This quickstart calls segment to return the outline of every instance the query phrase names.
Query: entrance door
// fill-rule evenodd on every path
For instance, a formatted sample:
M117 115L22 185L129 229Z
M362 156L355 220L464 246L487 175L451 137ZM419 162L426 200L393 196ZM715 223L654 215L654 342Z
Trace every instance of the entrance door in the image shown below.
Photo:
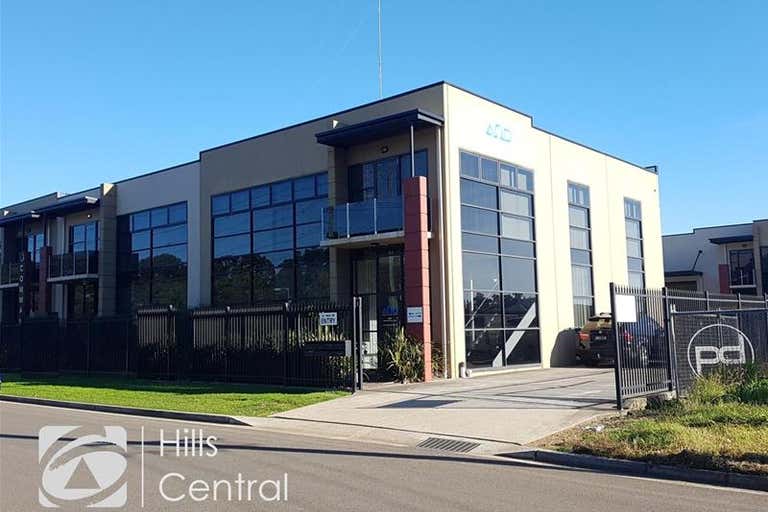
M361 297L363 302L363 368L367 370L385 370L381 366L383 346L390 335L403 325L404 300L403 295L403 262L402 245L389 248L366 249L354 252L352 256L353 295Z

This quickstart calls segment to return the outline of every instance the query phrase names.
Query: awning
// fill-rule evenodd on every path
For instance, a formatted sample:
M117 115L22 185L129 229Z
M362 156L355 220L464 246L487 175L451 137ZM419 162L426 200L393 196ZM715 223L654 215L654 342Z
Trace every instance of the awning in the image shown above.
M335 147L347 147L368 142L406 132L412 126L416 129L433 126L443 126L443 117L420 109L415 109L370 120L356 124L344 126L315 134L318 143Z
M717 245L729 244L730 243L749 242L753 240L753 236L750 234L746 235L740 235L724 237L712 238L709 239L710 242Z
M90 208L99 204L99 199L91 196L82 196L75 199L63 200L51 205L42 207L35 210L35 213L49 215L63 215Z
M664 273L665 277L693 277L702 276L704 272L692 270L681 270L679 271L668 271Z
M27 220L32 220L36 219L40 217L36 212L28 212L24 213L0 217L0 226L3 226Z

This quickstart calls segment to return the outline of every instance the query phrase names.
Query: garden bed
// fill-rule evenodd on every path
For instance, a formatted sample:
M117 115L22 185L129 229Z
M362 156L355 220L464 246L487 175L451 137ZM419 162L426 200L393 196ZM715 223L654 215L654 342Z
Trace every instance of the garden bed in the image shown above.
M750 474L768 475L768 378L763 374L734 378L718 374L699 380L687 399L665 402L643 411L634 411L622 417L606 418L570 429L539 441L537 446L560 451L663 464L681 465L693 468L729 471Z

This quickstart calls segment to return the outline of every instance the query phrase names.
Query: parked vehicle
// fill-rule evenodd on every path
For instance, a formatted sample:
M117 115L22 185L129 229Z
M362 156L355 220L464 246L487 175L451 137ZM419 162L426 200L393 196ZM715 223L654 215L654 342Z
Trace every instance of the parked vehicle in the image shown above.
M666 349L664 330L658 322L649 315L640 313L636 322L620 324L618 333L620 342L623 343L622 362L625 367L648 367L664 361L666 357L664 353ZM580 347L583 346L581 360L588 366L596 366L602 364L615 364L616 354L616 344L613 337L614 333L610 314L602 314L595 317L594 322L590 321L580 333L579 338Z
M601 313L590 317L583 327L578 332L578 345L576 351L576 359L585 363L589 360L589 356L591 340L591 334L593 331L604 330L610 331L611 327L611 313Z

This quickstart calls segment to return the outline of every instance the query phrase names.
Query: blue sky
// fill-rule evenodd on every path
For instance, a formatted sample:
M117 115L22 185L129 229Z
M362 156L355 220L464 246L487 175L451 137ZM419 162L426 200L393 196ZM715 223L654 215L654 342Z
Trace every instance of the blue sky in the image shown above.
M341 0L278 2L228 1L44 1L4 0L0 6L0 205L57 190L70 192L196 159L200 150L377 99L376 0ZM768 159L768 2L595 2L431 1L383 0L384 92L389 95L444 79L532 115L536 125L643 165L660 165L663 227L665 233L686 231L695 226L741 222L767 217Z

